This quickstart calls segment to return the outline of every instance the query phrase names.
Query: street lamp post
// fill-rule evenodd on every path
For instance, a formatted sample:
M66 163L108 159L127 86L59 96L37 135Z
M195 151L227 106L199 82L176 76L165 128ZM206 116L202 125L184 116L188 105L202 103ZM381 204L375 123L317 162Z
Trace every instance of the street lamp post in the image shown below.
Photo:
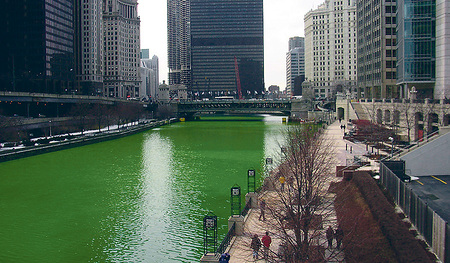
M392 137L387 138L391 141L391 158L393 158L393 146L394 138Z

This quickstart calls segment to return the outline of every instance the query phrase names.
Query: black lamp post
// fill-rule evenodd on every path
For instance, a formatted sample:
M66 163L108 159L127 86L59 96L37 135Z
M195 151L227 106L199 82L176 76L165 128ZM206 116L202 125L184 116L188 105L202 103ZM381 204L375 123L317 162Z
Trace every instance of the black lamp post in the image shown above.
M247 178L248 186L248 192L255 192L256 184L256 174L255 170L248 170Z
M241 189L238 185L234 185L231 189L231 195L230 199L231 203L231 215L234 216L236 215L240 215L241 211Z
M217 248L217 217L213 213L209 213L208 215L204 217L203 221L203 225L204 247L204 256L208 253L215 253L215 252Z

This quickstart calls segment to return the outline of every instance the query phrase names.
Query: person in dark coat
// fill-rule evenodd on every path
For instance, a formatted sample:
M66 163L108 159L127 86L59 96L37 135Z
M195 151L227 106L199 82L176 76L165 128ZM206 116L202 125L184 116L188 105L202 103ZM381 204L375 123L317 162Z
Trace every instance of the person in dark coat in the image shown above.
M335 232L334 234L334 232L331 226L330 225L326 231L326 236L328 243L328 248L332 248L332 244Z
M219 263L228 263L230 259L230 254L226 253L223 253L220 258L219 261Z
M337 229L336 228L335 236L337 244L337 249L340 249L340 245L341 246L344 235L344 233L341 227L339 225Z
M261 243L260 239L259 239L257 234L255 234L252 239L251 245L250 245L253 251L253 259L258 259L258 255L260 247L261 247Z

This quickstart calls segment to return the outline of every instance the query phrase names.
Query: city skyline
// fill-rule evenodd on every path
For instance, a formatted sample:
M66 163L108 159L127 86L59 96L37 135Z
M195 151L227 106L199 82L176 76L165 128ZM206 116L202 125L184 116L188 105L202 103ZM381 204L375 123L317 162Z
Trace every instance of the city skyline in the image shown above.
M290 37L299 36L304 36L304 25L303 18L306 13L324 2L324 0L314 0L306 4L299 1L291 0L285 1L283 5L274 0L264 0L264 23L265 87L272 85L278 85L283 91L286 86L286 73L285 69L287 44ZM168 80L167 51L167 1L139 1L138 11L141 19L141 48L150 50L150 55L157 55L160 60L160 81Z

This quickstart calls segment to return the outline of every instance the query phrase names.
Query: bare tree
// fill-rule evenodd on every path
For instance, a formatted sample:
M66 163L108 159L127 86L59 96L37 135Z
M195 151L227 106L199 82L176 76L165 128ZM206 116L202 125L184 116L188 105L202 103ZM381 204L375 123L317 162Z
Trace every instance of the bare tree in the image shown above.
M292 262L319 261L323 260L325 248L321 245L320 236L322 235L323 223L327 221L330 215L330 207L334 201L325 198L327 191L327 180L331 174L334 162L332 144L324 138L324 134L311 125L293 125L286 128L284 151L285 156L284 161L271 179L276 183L280 177L286 178L286 186L284 190L276 186L277 199L266 206L270 216L269 225L278 232L286 251L284 254L293 257L286 260Z
M103 104L98 104L98 103L93 105L91 113L97 124L99 132L100 130L101 132L102 125L105 120L108 116L107 115L107 106Z
M70 113L73 117L75 122L75 126L81 131L81 134L83 134L86 128L88 115L90 114L90 104L83 103L79 103L72 106Z

